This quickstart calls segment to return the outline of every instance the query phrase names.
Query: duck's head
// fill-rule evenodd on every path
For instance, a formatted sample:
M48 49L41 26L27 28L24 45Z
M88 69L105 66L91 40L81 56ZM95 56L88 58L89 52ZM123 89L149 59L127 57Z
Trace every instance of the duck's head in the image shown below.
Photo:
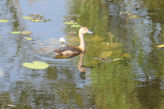
M79 29L79 33L84 34L88 33L92 34L94 32L92 32L86 27L82 27Z

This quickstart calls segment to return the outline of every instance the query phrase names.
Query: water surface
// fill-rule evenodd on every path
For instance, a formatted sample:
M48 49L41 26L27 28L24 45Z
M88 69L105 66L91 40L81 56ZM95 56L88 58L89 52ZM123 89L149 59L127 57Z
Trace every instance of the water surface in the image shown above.
M164 49L156 46L164 44L164 1L160 0L156 1L152 0L25 0L21 1L13 0L0 0L0 19L6 19L10 21L6 23L0 23L0 51L0 108L3 109L164 109L164 81L163 79L164 75ZM83 59L79 59L82 55L67 59L54 59L51 51L59 46L58 39L64 36L67 40L66 45L78 45L78 28L66 24L63 22L75 22L79 25L87 27L94 32L94 34L85 36L86 48L87 49ZM44 70L34 70L23 67L22 62L40 61L48 63L50 67ZM29 20L21 18L24 16L29 16L31 15L36 15L43 16L41 20L51 19L44 22L32 22ZM12 31L30 31L33 33L29 35L15 34L11 34ZM86 72L80 72L78 65L82 60L83 62L84 68L87 68ZM30 36L34 40L28 41L23 37Z

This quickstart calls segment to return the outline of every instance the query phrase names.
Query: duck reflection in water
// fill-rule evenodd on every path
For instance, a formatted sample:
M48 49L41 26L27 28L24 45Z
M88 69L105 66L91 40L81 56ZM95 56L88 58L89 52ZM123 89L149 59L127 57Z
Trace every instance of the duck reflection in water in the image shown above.
M80 53L80 57L78 65L78 70L81 72L86 72L87 68L88 67L83 66L83 64L84 54L86 53L82 52Z

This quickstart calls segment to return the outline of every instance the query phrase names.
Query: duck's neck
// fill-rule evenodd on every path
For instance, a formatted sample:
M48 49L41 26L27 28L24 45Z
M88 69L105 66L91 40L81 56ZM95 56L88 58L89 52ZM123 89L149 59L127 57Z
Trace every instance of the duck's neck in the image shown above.
M79 46L80 50L84 52L85 50L85 46L83 34L79 32L80 44Z

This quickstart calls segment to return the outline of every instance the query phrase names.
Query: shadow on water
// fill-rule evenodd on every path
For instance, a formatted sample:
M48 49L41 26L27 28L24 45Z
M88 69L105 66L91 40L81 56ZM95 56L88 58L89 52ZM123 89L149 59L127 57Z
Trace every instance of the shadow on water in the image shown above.
M22 1L14 0L0 0L0 19L5 19L10 22L0 22L0 108L3 109L85 109L163 109L164 93L164 82L163 78L164 72L164 50L161 48L157 48L157 45L162 45L164 42L164 24L163 20L164 16L164 0L153 0L83 0L26 0ZM67 59L54 59L50 52L59 46L58 41L59 38L64 36L67 40L66 45L78 45L78 30L80 26L86 26L94 32L95 37L85 37L86 47L86 52L79 55L79 56ZM36 70L28 69L22 66L22 63L34 61L36 60L46 62L51 66L44 70ZM11 34L12 31L31 31L33 34ZM27 19L23 19L23 17L27 16L35 17L34 21ZM33 40L27 40L23 37L31 37ZM92 66L91 70L90 68L84 66Z

